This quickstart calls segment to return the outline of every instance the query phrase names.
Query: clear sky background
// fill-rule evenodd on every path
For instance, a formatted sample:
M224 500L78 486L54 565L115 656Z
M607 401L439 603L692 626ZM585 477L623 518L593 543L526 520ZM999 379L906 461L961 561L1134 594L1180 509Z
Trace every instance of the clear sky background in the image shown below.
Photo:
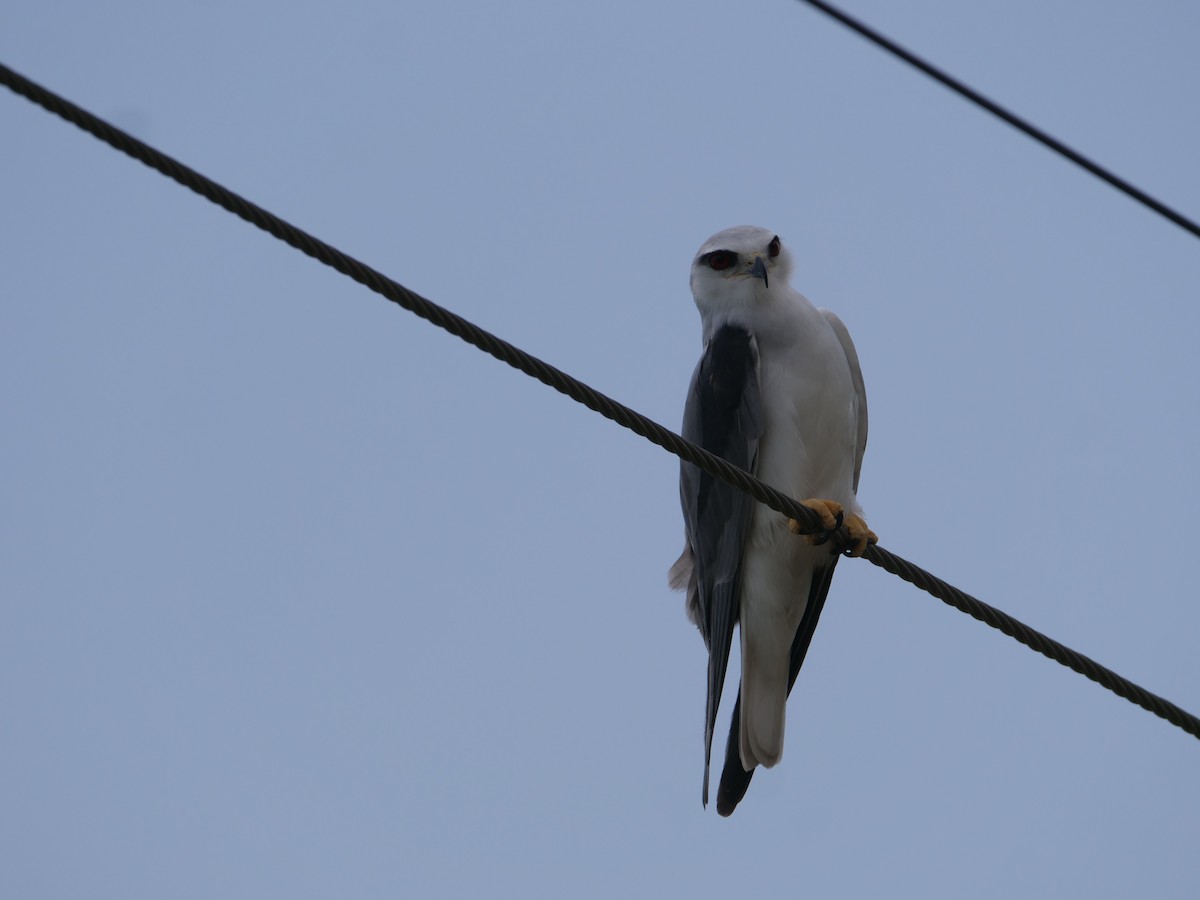
M665 577L683 542L673 457L416 319L6 91L0 99L0 892L12 898L458 897L463 896L1194 897L1200 823L1200 742L864 562L843 562L790 707L784 762L758 776L732 820L700 808L705 650ZM694 250L714 231L742 222L776 229L796 256L795 286L848 323L863 362L872 419L860 497L883 544L1190 710L1200 711L1195 539L1200 243L802 5L788 0L571 3L11 2L0 9L0 59L404 283L673 427L701 344L686 277ZM1194 217L1200 214L1200 7L1193 3L848 1L846 8Z

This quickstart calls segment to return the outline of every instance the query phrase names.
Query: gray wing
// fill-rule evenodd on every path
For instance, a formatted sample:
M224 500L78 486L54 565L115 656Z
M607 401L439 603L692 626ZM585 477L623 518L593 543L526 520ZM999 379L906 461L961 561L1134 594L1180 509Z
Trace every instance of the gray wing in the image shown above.
M864 383L857 353L847 328L837 315L830 310L819 310L829 323L837 337L845 354L850 370L857 400L857 429L856 452L853 483L853 489L857 492L862 462L867 441L868 429L867 403Z
M742 557L754 501L743 493L686 462L681 464L680 490L687 542L681 564L691 557L691 571L688 586L688 612L700 630L709 651L705 737L705 767L703 801L707 805L712 736L726 672L732 636L740 605ZM762 417L758 376L758 353L756 339L743 328L725 325L712 336L695 371L685 406L683 436L748 472L753 472L762 428Z

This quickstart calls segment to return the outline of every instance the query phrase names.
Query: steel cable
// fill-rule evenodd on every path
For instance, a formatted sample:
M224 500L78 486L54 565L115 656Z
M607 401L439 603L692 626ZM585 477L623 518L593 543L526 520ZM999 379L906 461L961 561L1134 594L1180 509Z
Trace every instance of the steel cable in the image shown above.
M58 95L0 64L0 82L21 96L72 123L102 141L136 159L241 218L419 316L723 480L779 512L804 524L811 533L821 529L818 515L791 498L646 417L407 288ZM864 558L952 606L993 627L1199 738L1200 720L1184 710L894 554L878 545L867 548Z
M800 0L845 26L1023 133L1195 236L1200 238L1200 225L1069 146L910 51L824 0Z

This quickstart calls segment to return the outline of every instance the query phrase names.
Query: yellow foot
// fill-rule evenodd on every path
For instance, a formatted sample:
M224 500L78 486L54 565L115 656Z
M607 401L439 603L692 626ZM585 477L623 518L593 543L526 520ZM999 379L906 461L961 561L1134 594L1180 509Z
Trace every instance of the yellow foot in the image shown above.
M863 518L857 515L852 514L845 517L844 525L839 534L844 544L841 549L848 557L861 557L868 546L878 543L878 536L870 530Z
M803 535L806 542L812 545L820 545L825 543L829 540L832 533L837 531L843 524L843 507L838 503L833 501L813 498L806 500L798 501L801 505L816 513L821 522L821 530L815 533L808 533L802 525L795 519L788 519L789 530L794 534Z
M831 543L832 551L854 557L861 557L868 546L878 542L878 537L871 531L862 517L853 514L845 515L841 505L833 501L818 499L799 501L804 506L820 516L822 531L807 534L804 527L795 518L788 521L789 529L792 533L802 535L807 543L816 546Z

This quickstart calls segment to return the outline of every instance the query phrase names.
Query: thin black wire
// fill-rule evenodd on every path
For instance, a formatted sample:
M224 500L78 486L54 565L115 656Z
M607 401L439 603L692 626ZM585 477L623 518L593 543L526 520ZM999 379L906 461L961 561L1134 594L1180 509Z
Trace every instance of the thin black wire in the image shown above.
M787 516L805 524L811 533L822 528L817 515L791 498L637 412L600 393L580 381L439 306L72 103L0 64L0 83L272 235L351 278L415 314L640 435ZM868 547L865 559L1081 674L1200 739L1200 719L1167 701L879 546Z
M991 113L1022 132L1195 236L1200 237L1200 225L1135 186L1002 106L831 4L818 0L800 0L844 25L868 40L926 74L946 87Z

